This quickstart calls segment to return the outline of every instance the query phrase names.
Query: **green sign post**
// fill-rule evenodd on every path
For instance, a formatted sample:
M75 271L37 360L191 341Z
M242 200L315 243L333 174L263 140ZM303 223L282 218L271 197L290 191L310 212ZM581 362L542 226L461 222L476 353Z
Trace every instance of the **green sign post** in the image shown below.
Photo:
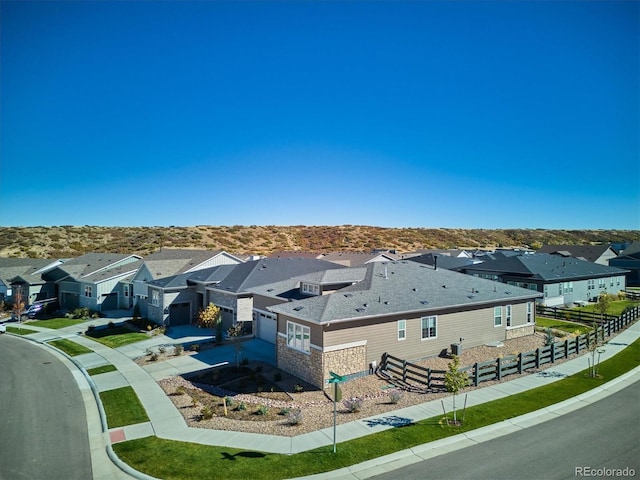
M346 377L342 376L330 371L331 378L327 380L327 382L334 385L334 393L333 397L334 409L333 439L333 453L336 453L336 427L337 411L336 402L342 400L342 393L340 388L339 383L346 381Z

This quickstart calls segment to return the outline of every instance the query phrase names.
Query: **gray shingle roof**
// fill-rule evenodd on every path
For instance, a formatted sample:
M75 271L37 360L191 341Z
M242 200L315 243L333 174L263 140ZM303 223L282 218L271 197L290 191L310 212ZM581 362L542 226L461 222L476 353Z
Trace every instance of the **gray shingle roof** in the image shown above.
M213 251L211 250L179 249L164 248L145 257L144 261L154 278L161 278L184 273L211 259L224 252L220 250Z
M17 258L0 258L0 282L4 283L6 286L10 286L11 281L21 279L31 284L42 283L41 273L36 273L49 265L54 264L57 260L49 259Z
M371 317L424 312L425 314L448 308L461 308L501 302L532 299L543 296L540 293L442 269L435 269L429 266L407 261L398 262L378 262L367 265L366 275L363 281L331 294L281 304L270 308L274 312L316 323L323 323L354 320Z
M556 254L578 258L582 258L593 263L600 258L606 251L610 249L610 245L576 245L560 244L558 245L544 245L537 251L540 253Z
M224 279L237 265L220 265L195 271L166 277L148 282L148 285L165 289L185 288L191 284L199 283L206 284L217 283Z

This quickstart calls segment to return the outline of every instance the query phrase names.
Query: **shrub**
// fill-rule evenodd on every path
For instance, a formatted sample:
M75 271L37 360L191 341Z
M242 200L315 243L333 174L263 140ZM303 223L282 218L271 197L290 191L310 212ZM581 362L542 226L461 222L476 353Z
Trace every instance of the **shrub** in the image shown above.
M190 346L190 350L194 352L199 352L200 348L200 345L198 344L194 344Z
M158 353L154 352L152 354L151 352L150 359L152 361L157 361L159 357Z
M175 356L179 356L183 353L184 349L184 347L180 344L176 344L174 347L174 354Z
M352 413L356 413L360 411L361 411L363 403L362 399L358 398L351 398L343 401L343 403L348 412Z
M268 407L264 405L259 405L256 411L256 414L261 415L267 415L269 411Z
M201 419L207 420L212 418L213 417L213 413L212 409L208 406L203 406L200 411Z
M297 393L301 393L303 390L303 386L299 384L295 384L294 387L294 392Z
M175 395L184 395L186 392L185 387L182 385L181 385L177 387L175 391Z
M287 417L290 424L291 425L297 425L301 423L302 423L303 417L303 413L301 409L294 409L289 412L288 411Z
M551 328L546 328L545 333L545 346L550 346L554 344L554 336Z
M245 411L247 409L246 404L244 401L240 401L236 408L239 411Z
M162 345L158 347L158 352L161 354L165 354L166 350L166 348Z
M287 407L282 407L279 413L279 415L283 416L287 416L290 412L291 409Z
M225 396L224 399L224 401L227 407L233 407L234 403L234 399L229 396Z
M389 393L389 400L392 404L396 404L400 402L405 394L400 390L394 390Z

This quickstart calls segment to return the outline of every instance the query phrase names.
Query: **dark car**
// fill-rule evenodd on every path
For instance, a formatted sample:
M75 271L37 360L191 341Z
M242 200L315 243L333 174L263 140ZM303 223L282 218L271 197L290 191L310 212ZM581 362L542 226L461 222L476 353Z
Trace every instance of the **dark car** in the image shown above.
M46 301L36 302L30 306L26 312L27 317L31 319L44 316L53 314L57 310L59 309L59 304L57 300Z

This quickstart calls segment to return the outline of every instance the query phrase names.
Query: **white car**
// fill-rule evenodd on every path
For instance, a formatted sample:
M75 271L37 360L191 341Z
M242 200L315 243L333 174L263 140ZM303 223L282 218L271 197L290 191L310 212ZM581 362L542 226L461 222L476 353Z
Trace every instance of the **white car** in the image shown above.
M0 323L0 334L2 333L6 333L6 325L4 323Z

